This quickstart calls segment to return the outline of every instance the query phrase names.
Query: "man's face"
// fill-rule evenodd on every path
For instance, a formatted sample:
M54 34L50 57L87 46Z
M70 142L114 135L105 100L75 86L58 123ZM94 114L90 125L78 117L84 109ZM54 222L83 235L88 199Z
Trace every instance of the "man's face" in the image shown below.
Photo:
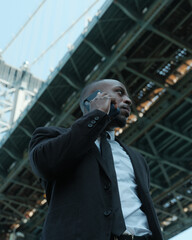
M130 107L132 102L131 101L129 97L126 89L124 85L120 82L116 80L107 79L97 82L97 83L91 91L92 92L98 90L102 91L100 92L105 92L112 98L112 102L114 105L120 109L120 114L116 116L110 124L108 129L112 129L116 127L124 127L126 123L126 120L129 116L131 112L131 108Z

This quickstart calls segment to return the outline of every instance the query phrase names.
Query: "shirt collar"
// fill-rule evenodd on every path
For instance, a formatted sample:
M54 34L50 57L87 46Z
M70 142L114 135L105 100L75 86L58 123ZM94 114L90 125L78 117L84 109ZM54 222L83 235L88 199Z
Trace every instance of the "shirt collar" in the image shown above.
M115 131L105 131L109 134L110 140L115 140Z

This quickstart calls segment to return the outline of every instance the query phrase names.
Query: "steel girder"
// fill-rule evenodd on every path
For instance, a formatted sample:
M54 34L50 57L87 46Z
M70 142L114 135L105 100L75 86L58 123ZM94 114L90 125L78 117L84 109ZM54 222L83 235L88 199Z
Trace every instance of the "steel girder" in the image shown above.
M26 150L28 142L33 131L37 126L52 125L69 127L80 114L78 99L80 91L85 84L100 78L117 78L126 85L134 102L133 112L137 117L137 121L131 123L129 127L124 130L120 138L142 153L148 162L151 172L151 191L166 240L178 232L190 226L191 182L190 158L191 150L191 123L188 118L192 115L189 109L192 101L191 94L191 71L182 75L177 83L170 85L166 82L168 75L158 76L157 70L166 68L167 64L172 64L168 74L176 76L178 68L191 59L190 34L186 37L184 42L180 35L180 30L184 31L191 16L188 10L188 0L176 1L135 1L134 11L127 1L120 0L110 2L93 21L77 42L77 47L70 51L59 64L55 71L48 77L47 81L36 96L24 115L19 119L18 123L10 132L9 137L5 138L1 144L0 155L3 174L0 181L0 192L2 197L0 203L1 208L0 219L4 223L2 229L7 231L13 223L21 224L17 231L21 231L35 239L40 233L46 209L43 193L40 189L38 180L34 178L28 165ZM138 107L150 98L158 88L166 89L163 94L159 95L158 99L141 118ZM181 21L167 33L167 28L175 14ZM184 46L186 55L181 57L176 61L177 50ZM22 216L26 216L31 210L35 211L26 223L22 221ZM28 194L33 202L25 202L21 200ZM180 11L186 11L182 16L177 16ZM139 97L140 91L144 96ZM17 211L13 214L13 208ZM12 213L15 217L10 218ZM175 41L172 36L176 36Z

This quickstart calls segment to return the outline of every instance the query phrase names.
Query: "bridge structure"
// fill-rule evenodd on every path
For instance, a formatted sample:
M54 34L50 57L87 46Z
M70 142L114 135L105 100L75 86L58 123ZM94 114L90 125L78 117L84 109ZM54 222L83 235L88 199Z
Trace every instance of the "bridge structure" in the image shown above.
M18 69L6 64L1 58L0 61L0 139L11 129L18 118L22 112L24 112L25 108L31 101L39 89L43 82L43 81L33 76L29 71L28 66L28 62L24 62L23 66L19 69Z
M28 240L35 240L40 238L41 231L47 208L45 194L39 183L38 179L32 173L28 160L28 144L32 134L36 127L53 125L58 126L69 127L75 120L81 116L78 99L82 88L87 84L95 80L107 78L116 79L124 83L133 102L132 111L125 128L116 129L116 135L127 144L145 156L151 172L151 193L165 239L169 239L184 230L192 226L192 109L192 36L191 32L192 14L192 0L137 0L133 1L119 0L114 1L108 0L103 6L58 65L41 87L23 113L2 139L0 145L0 238L4 239L11 234L19 235Z

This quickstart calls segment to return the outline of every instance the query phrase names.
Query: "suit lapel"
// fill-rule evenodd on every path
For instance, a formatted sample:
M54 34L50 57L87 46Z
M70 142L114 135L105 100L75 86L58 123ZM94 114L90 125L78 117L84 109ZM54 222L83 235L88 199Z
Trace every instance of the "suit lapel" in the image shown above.
M110 179L107 169L107 165L106 164L103 160L101 156L101 154L97 146L95 145L97 144L94 144L92 149L94 154L95 155L98 162L100 166L108 177Z

